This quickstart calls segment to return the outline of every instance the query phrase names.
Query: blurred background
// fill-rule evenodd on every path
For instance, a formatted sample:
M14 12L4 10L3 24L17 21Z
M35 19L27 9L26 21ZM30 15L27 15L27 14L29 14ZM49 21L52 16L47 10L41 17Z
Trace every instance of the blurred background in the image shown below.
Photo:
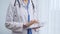
M44 27L43 27L38 30L41 30L37 33L42 34L60 34L60 0L36 0L36 5L39 16L40 21L44 23L45 24ZM5 20L6 16L7 8L11 0L0 0L0 34L11 34L11 31L5 28Z

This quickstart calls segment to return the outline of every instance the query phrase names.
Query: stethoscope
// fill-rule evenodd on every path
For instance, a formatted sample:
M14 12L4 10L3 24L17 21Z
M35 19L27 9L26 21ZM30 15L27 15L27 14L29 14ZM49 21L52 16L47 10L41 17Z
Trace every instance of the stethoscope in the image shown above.
M15 6L16 6L16 2L18 2L20 8L21 6L21 5L19 1L20 0L15 0L14 5ZM33 1L31 0L33 9L34 11L35 7ZM28 6L30 2L30 0L28 0L27 9L28 7ZM23 1L25 0L21 0Z

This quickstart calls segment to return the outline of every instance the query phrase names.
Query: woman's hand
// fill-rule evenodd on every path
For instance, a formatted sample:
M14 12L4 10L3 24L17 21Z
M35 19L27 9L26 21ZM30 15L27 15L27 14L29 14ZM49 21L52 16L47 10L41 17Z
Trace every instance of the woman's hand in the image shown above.
M36 19L32 20L29 22L38 23L38 20L34 20Z
M25 28L30 26L35 23L39 23L38 22L37 20L31 20L30 22L25 24L24 27Z

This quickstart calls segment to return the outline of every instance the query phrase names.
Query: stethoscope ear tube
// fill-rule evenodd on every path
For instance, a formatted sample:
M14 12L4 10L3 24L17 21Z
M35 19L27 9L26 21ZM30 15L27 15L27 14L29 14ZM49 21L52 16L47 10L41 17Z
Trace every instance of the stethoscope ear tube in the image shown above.
M19 0L15 0L14 5L15 6L16 6L16 2L18 2L20 8L20 4Z
M33 8L34 10L35 8L33 1L31 0Z

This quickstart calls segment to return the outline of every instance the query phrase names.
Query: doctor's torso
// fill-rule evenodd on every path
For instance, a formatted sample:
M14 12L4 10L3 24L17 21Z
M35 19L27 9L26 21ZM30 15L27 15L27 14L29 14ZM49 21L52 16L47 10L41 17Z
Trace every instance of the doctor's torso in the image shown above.
M28 11L27 12L26 6L23 2L22 0L18 0L20 1L20 6L21 4L20 8L18 2L16 2L16 6L15 6L17 10L18 18L19 16L20 23L23 23L28 22L28 13L29 11L30 19L30 20L34 19L33 10L31 0L28 7ZM22 33L23 34L27 34L27 30L24 29ZM14 5L15 0L12 0L11 3L13 7ZM32 29L33 34L36 34L37 33L33 30ZM36 33L34 33L34 32L35 32Z

